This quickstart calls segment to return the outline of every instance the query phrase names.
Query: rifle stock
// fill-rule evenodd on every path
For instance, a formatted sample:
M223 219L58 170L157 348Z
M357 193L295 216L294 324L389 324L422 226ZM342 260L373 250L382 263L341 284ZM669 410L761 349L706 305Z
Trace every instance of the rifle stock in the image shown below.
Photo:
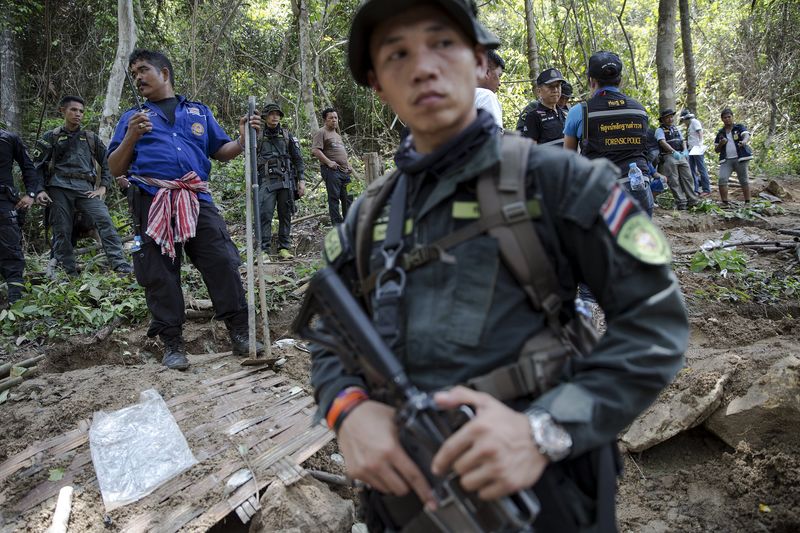
M371 389L387 389L394 403L401 445L426 477L437 498L438 508L434 511L425 511L441 531L457 533L489 533L531 532L533 523L540 510L539 502L531 490L526 490L492 501L481 500L478 496L463 489L457 476L453 471L441 477L433 475L430 467L433 458L445 440L474 415L468 406L446 411L437 407L431 395L416 388L406 375L400 363L381 337L360 305L344 284L334 269L326 267L316 274L308 287L303 304L293 325L296 334L325 348L338 356L349 373L364 374Z

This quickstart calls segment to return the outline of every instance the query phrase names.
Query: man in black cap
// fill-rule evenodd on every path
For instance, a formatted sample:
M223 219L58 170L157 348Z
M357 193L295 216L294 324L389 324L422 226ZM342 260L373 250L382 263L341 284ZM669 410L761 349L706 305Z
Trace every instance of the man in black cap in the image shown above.
M270 253L272 237L272 218L277 204L279 222L278 243L278 256L283 259L293 258L291 251L291 220L294 210L294 200L303 196L305 192L304 165L298 139L279 124L284 115L278 104L268 103L261 113L266 125L259 139L258 152L258 167L261 237L261 249L263 253Z
M537 86L538 102L536 107L528 114L522 131L522 135L533 140L536 144L563 147L563 130L565 114L557 105L561 97L561 86L564 81L560 71L554 68L550 68L541 72L537 78Z
M638 101L622 93L620 86L622 78L623 65L618 55L612 52L598 51L590 57L588 65L588 77L592 97L586 102L572 108L568 113L564 129L564 147L576 151L580 142L582 154L590 159L607 158L617 165L619 172L618 183L633 196L641 208L651 216L653 211L653 198L649 183L649 172L645 155L648 124L647 112ZM630 163L635 163L644 176L644 189L632 190L628 176Z
M432 459L431 472L436 476L458 474L455 484L489 502L532 486L543 508L532 527L538 532L614 531L615 436L647 406L680 367L689 331L677 281L669 266L669 247L664 237L616 182L618 168L604 160L592 162L562 150L545 149L515 135L500 136L490 114L474 108L475 75L487 67L487 53L500 43L478 21L475 3L464 0L369 0L361 4L352 22L348 54L350 70L358 84L370 87L410 128L395 156L397 170L375 181L353 205L344 223L325 236L324 257L360 303L388 347L395 352L411 382L424 391L439 391L433 399L443 410L470 404L476 415L447 440ZM398 441L394 404L361 371L348 371L333 352L313 345L311 379L320 413L335 432L350 476L369 485L363 496L370 531L441 531L423 509L454 504L440 501ZM608 316L608 330L599 343L583 351L569 347L568 332L587 331L577 325L574 297L578 282L588 284ZM397 290L383 290L390 281ZM324 331L335 338L340 331Z
M655 137L661 150L661 162L658 167L659 172L667 177L667 183L675 200L675 205L678 210L684 210L697 204L698 199L694 189L694 182L688 161L688 151L685 143L678 128L673 125L675 112L671 107L661 111L659 118L660 127L655 130Z
M558 103L558 107L564 111L565 115L569 112L570 106L570 101L573 95L573 87L569 82L565 81L561 85L561 96Z

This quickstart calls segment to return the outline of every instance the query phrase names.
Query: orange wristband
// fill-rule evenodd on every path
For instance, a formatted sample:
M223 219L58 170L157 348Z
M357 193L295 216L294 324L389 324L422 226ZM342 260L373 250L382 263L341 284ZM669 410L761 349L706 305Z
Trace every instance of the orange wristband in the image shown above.
M367 393L362 389L358 387L348 387L339 393L332 404L326 416L326 421L329 428L336 430L349 412L358 404L369 399Z

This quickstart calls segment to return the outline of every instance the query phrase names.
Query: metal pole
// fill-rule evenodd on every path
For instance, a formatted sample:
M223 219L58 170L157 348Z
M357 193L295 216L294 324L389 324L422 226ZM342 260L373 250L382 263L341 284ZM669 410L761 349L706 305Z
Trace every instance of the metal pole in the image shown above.
M255 223L256 244L258 248L258 265L259 301L261 310L263 334L263 340L265 347L264 359L271 360L271 343L268 319L268 311L266 301L266 281L264 259L260 246L262 237L261 232L260 205L260 187L258 181L257 158L257 135L255 129L250 126L248 121L250 157L247 162L252 178L251 182ZM255 96L250 96L248 100L248 118L255 114Z
M252 168L249 163L252 155L250 142L251 134L250 128L246 126L245 133L245 163L246 205L246 252L247 286L248 322L249 344L249 352L250 358L256 358L256 327L255 304L255 282L253 250L253 220L252 183L253 179L252 172ZM248 121L250 114L248 113Z

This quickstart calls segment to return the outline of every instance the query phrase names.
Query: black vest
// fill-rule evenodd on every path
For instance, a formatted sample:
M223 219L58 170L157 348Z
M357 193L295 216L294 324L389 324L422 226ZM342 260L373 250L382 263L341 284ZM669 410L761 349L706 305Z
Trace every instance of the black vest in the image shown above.
M647 112L639 102L616 91L600 91L584 105L584 127L582 139L582 154L590 159L605 157L615 163L623 172L627 172L630 163L635 162L641 168L646 168L646 157L645 159L648 119Z
M665 135L665 141L675 150L681 152L683 151L683 141L680 134L678 128L674 126L666 127L662 125L661 128ZM662 150L663 153L669 153L663 150Z
M557 105L555 109L550 109L540 104L531 112L539 124L539 138L535 139L539 145L547 145L563 147L564 129L564 113ZM530 132L523 136L531 137Z
M269 191L273 191L283 188L291 188L291 161L289 151L290 138L287 131L279 127L274 129L265 128L258 151L258 162L259 172L258 179L265 184Z

